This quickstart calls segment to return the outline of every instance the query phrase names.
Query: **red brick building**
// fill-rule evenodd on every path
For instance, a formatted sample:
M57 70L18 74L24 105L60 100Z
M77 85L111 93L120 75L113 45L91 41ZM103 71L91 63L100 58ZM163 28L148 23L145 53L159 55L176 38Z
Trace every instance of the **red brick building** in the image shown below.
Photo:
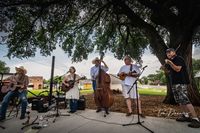
M43 77L41 76L30 76L29 79L29 86L30 84L33 88L34 89L42 89L43 87Z

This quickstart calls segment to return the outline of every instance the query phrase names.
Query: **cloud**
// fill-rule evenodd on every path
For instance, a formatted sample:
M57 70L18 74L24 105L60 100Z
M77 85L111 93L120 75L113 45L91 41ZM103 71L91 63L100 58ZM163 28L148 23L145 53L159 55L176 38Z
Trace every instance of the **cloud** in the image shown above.
M193 58L198 59L200 59L200 47L195 47L193 51Z
M27 69L29 77L30 76L42 76L46 79L50 79L51 72L52 56L44 57L36 53L36 57L22 60L18 59L13 59L9 60L8 58L2 56L6 54L6 49L3 49L4 53L2 54L1 52L0 56L0 60L5 61L7 65L11 68L11 72L15 72L15 67L18 66L23 66ZM93 53L88 56L88 60L83 60L82 62L76 63L72 63L69 57L64 52L64 51L59 48L58 48L51 54L55 56L55 65L54 76L58 75L62 75L66 73L68 70L70 66L74 66L77 70L78 75L85 75L90 78L90 68L91 68L93 64L91 62L93 58L100 56L96 53ZM142 57L144 67L146 65L149 65L148 66L143 73L142 76L146 76L149 74L155 73L155 71L159 69L161 65L157 58L157 57L152 54L151 54L149 50L145 50L145 52L143 56ZM106 53L105 56L104 60L109 67L109 73L115 74L119 72L120 67L124 64L123 60L119 60L115 58L114 57L112 53ZM195 48L193 56L200 58L200 49Z

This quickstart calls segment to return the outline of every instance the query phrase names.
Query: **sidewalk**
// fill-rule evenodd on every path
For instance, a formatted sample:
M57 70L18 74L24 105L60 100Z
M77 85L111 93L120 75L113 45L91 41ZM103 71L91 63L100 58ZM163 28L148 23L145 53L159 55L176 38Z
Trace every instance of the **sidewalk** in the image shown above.
M106 117L103 116L103 112L97 113L93 110L88 110L88 109L84 111L79 111L76 113L69 116L64 116L56 117L55 123L51 122L53 118L49 118L49 121L48 126L43 128L39 130L40 133L135 133L149 133L149 131L139 125L123 126L121 125L126 124L127 124L131 122L137 122L137 116L131 117L126 117L124 113L120 113L112 112ZM156 133L198 133L200 132L200 128L194 129L187 126L188 123L184 123L176 122L175 120L160 118L150 117L148 117L144 119L140 119L144 121L143 125L147 127ZM38 132L38 130L34 130L30 128L32 127L25 128L25 130L21 130L22 124L25 120L19 120L19 118L13 118L9 120L7 120L4 122L0 122L0 125L7 127L4 130L0 128L0 132L3 133L33 133ZM44 114L38 113L34 111L31 111L31 120L35 119L37 115L39 116L43 115L43 116L48 114L50 112L48 112ZM66 114L67 110L61 110L61 112Z

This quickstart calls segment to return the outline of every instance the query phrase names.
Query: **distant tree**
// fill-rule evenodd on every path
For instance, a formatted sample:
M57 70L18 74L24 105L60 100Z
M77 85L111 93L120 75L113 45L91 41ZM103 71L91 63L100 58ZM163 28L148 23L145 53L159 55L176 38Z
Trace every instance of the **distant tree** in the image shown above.
M200 71L200 59L193 59L192 61L193 71L194 75L196 75L198 71L199 73Z
M145 76L143 76L140 80L141 83L144 84L148 84L148 78Z
M6 63L2 61L0 61L0 73L9 73L10 72L10 68L8 67L6 67Z
M149 74L147 77L148 80L152 82L150 83L157 84L159 83L160 84L165 84L166 86L167 82L166 77L164 72L159 70L155 72L157 73L155 74Z

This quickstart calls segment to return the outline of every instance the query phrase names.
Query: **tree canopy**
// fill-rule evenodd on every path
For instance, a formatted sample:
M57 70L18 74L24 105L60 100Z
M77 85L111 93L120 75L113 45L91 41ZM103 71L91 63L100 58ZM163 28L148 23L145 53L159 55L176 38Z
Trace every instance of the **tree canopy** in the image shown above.
M200 23L200 0L8 0L4 1L0 1L0 30L7 34L3 38L9 50L8 57L15 57L22 58L34 56L36 51L39 50L42 55L46 56L51 54L52 50L56 49L58 44L74 61L80 61L87 58L89 53L93 52L95 50L99 50L100 52L109 50L114 53L114 56L119 59L128 54L132 57L139 60L144 50L149 44L151 51L159 60L163 64L166 57L165 50L169 47L175 48L180 55L184 58L188 67L190 77L191 85L196 88L192 78L192 47L194 43L198 46L199 45ZM194 88L194 92L191 86L190 89L190 94L193 99L198 102L200 96L192 96L199 94ZM170 92L166 95L170 96Z

